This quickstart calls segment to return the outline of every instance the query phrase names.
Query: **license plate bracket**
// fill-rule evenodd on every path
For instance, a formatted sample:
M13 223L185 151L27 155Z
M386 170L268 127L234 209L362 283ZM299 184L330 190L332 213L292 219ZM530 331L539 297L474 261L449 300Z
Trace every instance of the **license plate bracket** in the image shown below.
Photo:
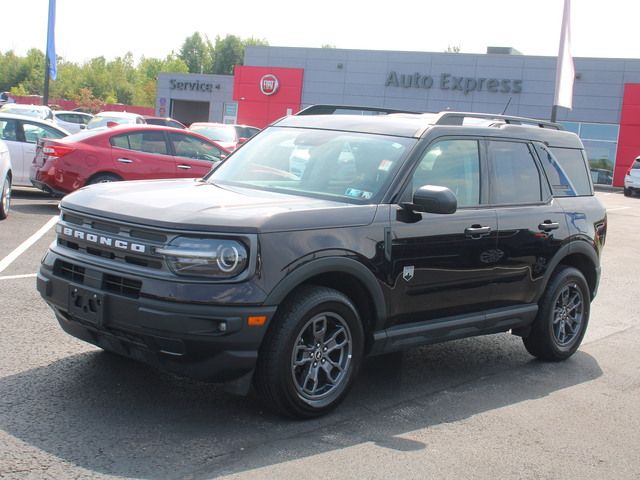
M105 297L100 292L78 286L70 285L68 293L69 314L77 319L99 326L103 325L105 305Z

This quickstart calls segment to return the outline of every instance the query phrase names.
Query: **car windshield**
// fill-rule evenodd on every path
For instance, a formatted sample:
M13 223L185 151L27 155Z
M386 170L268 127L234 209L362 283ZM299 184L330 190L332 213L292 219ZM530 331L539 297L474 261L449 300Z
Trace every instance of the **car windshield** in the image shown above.
M238 150L206 178L210 183L232 185L346 201L354 203L373 203L378 201L398 170L407 153L415 145L416 139L349 132L292 128L270 127Z
M8 106L4 105L1 112L6 113L24 115L32 117L41 119L45 119L47 115L45 110L39 109L34 109L22 107L14 106Z
M235 130L233 127L219 126L197 125L192 125L189 129L207 137L214 141L229 142L235 142L236 140Z
M90 129L98 128L107 126L107 123L112 122L119 124L130 124L135 123L135 118L122 117L116 116L96 116L91 119L87 125L87 128Z

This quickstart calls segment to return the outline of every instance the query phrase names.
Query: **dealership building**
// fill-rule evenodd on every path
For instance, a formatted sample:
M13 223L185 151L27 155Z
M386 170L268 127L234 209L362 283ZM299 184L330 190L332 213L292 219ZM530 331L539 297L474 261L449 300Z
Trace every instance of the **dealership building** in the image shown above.
M170 116L187 123L202 121L249 124L262 127L279 118L314 104L337 104L380 107L424 112L455 111L495 113L544 119L550 119L555 87L556 57L526 56L510 48L488 48L487 54L441 53L352 50L328 48L249 47L245 50L244 65L235 67L234 75L179 74L163 73L158 77L156 114ZM574 58L576 74L572 110L559 108L557 120L580 136L587 150L594 182L621 186L625 173L635 158L640 156L640 59L590 58Z

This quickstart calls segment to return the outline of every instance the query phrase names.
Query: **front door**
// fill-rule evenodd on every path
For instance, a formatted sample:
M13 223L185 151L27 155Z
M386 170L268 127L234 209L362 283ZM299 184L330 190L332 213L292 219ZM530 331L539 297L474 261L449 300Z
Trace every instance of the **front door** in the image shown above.
M439 140L428 147L415 169L402 198L408 201L418 187L429 184L449 187L457 197L458 209L454 214L444 215L410 212L398 205L391 209L391 244L390 281L393 298L389 303L392 307L391 321L396 324L429 320L468 313L479 312L490 308L492 285L496 272L497 222L496 211L484 203L480 147L479 140L461 139Z
M221 161L224 156L221 150L216 147L212 144L193 136L178 132L171 132L169 136L175 156L177 177L193 177L197 178L202 177L208 173L214 165Z

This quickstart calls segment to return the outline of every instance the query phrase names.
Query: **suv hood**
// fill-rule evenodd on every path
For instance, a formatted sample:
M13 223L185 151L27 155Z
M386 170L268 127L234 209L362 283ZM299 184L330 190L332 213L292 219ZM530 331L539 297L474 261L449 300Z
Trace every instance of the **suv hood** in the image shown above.
M376 205L357 205L287 194L268 192L245 188L220 186L193 179L178 180L129 181L98 184L83 188L65 197L61 203L61 209L137 224L179 230L257 233L264 233L314 229L349 227L372 223L376 210Z

